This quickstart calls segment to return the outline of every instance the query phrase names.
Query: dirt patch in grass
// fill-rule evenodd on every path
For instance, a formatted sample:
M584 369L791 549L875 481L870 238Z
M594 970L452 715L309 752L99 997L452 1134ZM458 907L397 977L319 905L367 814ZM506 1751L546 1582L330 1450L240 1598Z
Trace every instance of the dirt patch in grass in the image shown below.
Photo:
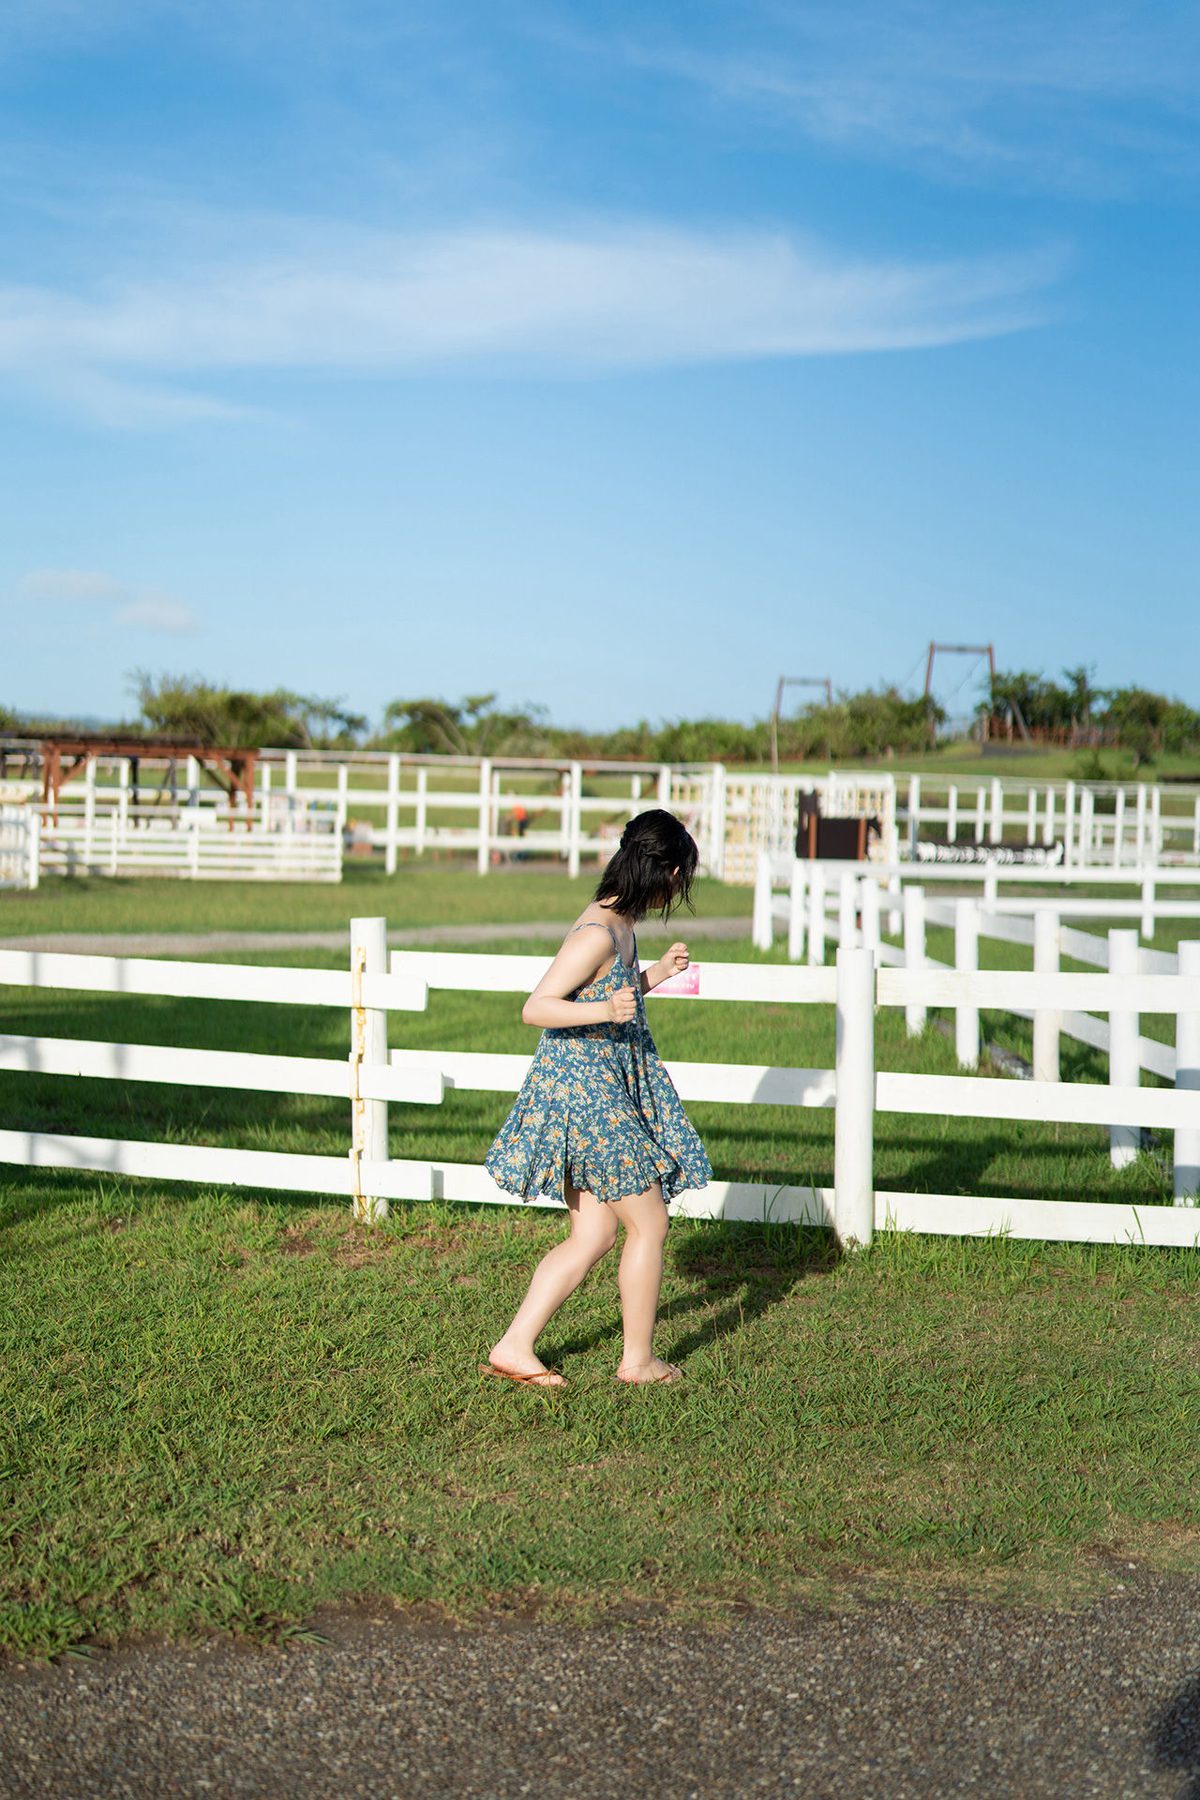
M318 1248L310 1233L297 1225L286 1228L278 1248L278 1254L290 1256L310 1255Z

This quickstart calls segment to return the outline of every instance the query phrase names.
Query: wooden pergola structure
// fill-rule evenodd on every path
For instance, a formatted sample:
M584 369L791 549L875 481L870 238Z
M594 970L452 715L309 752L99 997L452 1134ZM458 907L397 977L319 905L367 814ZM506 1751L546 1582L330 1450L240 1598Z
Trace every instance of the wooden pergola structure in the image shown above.
M128 761L133 801L137 803L140 762L145 758L166 758L170 764L191 757L233 801L239 793L244 799L246 827L252 824L256 766L260 753L257 748L216 747L196 741L167 737L129 737L101 734L48 734L31 741L42 762L42 799L56 823L61 789L100 758ZM231 831L235 822L231 805L229 824Z

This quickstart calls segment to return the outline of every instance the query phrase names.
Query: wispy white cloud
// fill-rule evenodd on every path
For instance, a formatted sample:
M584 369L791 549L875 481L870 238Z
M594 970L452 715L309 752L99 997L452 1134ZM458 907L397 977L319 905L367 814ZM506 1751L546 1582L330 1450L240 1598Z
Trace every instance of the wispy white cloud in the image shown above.
M649 15L638 31L613 40L604 48L629 66L688 83L718 103L746 109L838 150L917 163L937 173L1097 192L1128 188L1144 173L1200 174L1196 126L1200 103L1200 16L1193 4L1164 0L1151 9L1089 0L997 7L982 0L935 6L918 0L865 0L863 5L780 7L765 0L747 10L740 33L681 40L666 27L656 35Z
M17 583L17 595L24 601L56 607L78 606L102 609L106 623L125 629L173 635L192 633L200 623L186 603L162 589L133 586L101 571L46 567L27 572Z
M120 626L147 632L175 635L189 634L197 629L198 621L189 607L183 602L165 592L149 591L119 607L114 620Z
M639 222L552 231L497 227L412 236L287 221L274 226L273 239L198 264L98 283L87 293L40 286L0 286L0 368L104 414L106 405L152 423L239 410L228 402L173 385L234 372L290 370L400 375L465 365L505 373L579 373L741 359L839 354L944 345L1021 329L1046 316L1047 294L1066 266L1062 249L1046 247L974 259L909 260L855 257L783 231L683 230Z
M21 386L33 388L63 412L114 432L149 430L183 424L243 420L264 421L277 416L268 409L236 403L220 397L160 381L154 383L73 363L47 367L32 359L21 373Z
M28 572L17 583L18 596L23 600L51 605L105 602L112 603L123 598L127 591L123 584L106 574L98 571L63 568L43 568Z

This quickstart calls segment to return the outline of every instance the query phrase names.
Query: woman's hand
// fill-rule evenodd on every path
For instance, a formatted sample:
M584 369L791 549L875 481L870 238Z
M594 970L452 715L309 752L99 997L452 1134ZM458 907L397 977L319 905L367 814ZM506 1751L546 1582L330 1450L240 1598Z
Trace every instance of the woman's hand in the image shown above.
M633 989L628 986L622 986L613 990L607 1000L609 1016L612 1022L620 1024L631 1022L635 1015L636 1005Z
M683 942L675 942L660 959L661 979L665 981L685 971L689 965L689 952L687 944Z

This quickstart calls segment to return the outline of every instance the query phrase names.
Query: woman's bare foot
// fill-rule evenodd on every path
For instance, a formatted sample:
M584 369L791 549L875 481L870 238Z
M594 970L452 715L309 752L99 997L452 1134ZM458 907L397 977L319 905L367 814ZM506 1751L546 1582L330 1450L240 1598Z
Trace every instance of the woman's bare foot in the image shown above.
M534 1353L512 1349L503 1338L490 1350L487 1363L497 1373L517 1378L529 1378L529 1385L543 1387L566 1385L565 1378L556 1371L549 1370Z
M651 1358L648 1362L640 1364L621 1364L617 1371L616 1379L630 1385L640 1385L649 1383L677 1381L684 1377L681 1369L658 1358Z

